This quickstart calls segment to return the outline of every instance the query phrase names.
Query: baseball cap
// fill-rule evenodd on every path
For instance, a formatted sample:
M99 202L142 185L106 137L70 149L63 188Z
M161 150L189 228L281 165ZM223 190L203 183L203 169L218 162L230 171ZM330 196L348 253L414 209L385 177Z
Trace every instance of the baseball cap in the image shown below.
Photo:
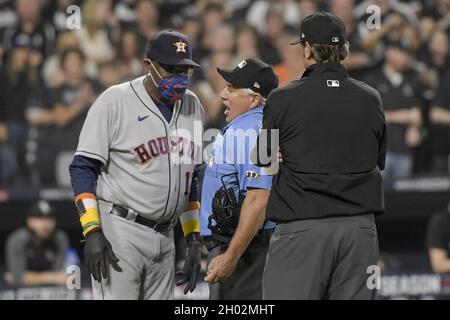
M346 43L346 32L344 23L339 17L327 12L318 12L305 17L302 22L300 28L300 39L289 43L292 45L299 44L304 44L306 41L312 44L335 45L340 45Z
M222 77L233 86L240 88L248 88L259 93L264 97L268 96L270 92L278 86L278 77L274 72L270 65L256 59L251 58L243 60L232 70L226 70L218 67L217 70Z
M50 203L44 200L40 200L31 207L28 212L28 217L47 218L55 218L55 214L54 209L50 204Z
M187 65L195 67L199 67L201 66L192 60L192 46L188 37L180 32L169 30L165 30L155 34L149 39L146 57L150 59L166 65Z

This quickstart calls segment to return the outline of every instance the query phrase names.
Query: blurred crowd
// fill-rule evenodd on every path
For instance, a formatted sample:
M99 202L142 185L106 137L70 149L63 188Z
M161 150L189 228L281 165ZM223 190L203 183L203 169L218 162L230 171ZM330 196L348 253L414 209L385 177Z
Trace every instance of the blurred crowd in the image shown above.
M354 0L277 0L88 0L0 0L0 187L33 186L67 186L67 166L77 145L78 135L88 110L97 95L110 86L142 75L147 38L162 29L176 29L188 35L193 43L194 57L202 66L191 79L190 88L199 96L207 115L206 128L222 128L225 122L219 93L225 85L215 67L232 67L244 58L255 57L273 65L282 86L300 77L304 69L299 46L290 46L288 42L299 37L299 24L305 16L320 10L330 11L343 19L346 25L351 53L345 61L352 77L365 81L378 89L383 98L388 126L388 151L385 175L386 186L391 187L396 179L417 174L448 175L450 158L450 65L449 60L450 0L423 0L409 1L387 0L360 1ZM79 28L69 31L67 22L77 11L66 12L70 5L79 5L81 18ZM379 19L366 9L375 4Z

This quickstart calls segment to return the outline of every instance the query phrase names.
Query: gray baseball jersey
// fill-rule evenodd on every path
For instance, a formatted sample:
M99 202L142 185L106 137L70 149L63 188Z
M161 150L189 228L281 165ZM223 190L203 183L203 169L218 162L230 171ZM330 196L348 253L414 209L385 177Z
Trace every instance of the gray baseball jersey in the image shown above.
M101 94L90 109L81 132L76 154L99 160L104 165L97 182L97 199L102 200L135 210L141 215L152 220L172 220L182 213L188 202L191 181L195 165L202 162L202 146L204 109L195 94L188 90L182 100L175 102L171 123L167 122L144 88L144 76L128 82L111 87Z

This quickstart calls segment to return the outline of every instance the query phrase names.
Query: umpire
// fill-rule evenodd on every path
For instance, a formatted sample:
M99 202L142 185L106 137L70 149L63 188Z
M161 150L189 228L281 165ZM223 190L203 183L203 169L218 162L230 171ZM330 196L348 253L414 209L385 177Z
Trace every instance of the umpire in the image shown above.
M239 300L243 299L262 300L262 277L271 235L275 225L271 222L264 223L264 212L272 182L272 176L262 174L263 169L250 162L250 152L255 147L263 116L263 107L266 97L278 84L278 79L270 66L256 59L244 59L232 70L217 69L222 77L227 81L227 85L220 94L225 106L226 125L222 133L216 137L211 153L210 161L203 178L200 215L200 232L209 251L208 258L208 274L205 279L209 284L210 300ZM258 233L255 238L241 236L248 229L254 229Z
M300 39L290 44L300 44L305 63L306 70L301 78L280 89L274 90L268 99L264 110L263 129L279 131L279 144L283 159L279 170L273 179L273 183L266 210L267 218L277 223L271 242L263 278L263 299L374 299L376 292L367 282L372 270L369 266L376 265L378 254L378 240L374 216L385 212L381 172L384 167L386 148L385 122L381 98L377 91L365 83L349 78L347 69L341 64L348 54L349 48L344 24L341 19L329 13L321 12L306 17L301 24ZM271 147L262 145L263 139L258 139L259 152L267 147L269 154ZM262 167L268 164L259 162Z

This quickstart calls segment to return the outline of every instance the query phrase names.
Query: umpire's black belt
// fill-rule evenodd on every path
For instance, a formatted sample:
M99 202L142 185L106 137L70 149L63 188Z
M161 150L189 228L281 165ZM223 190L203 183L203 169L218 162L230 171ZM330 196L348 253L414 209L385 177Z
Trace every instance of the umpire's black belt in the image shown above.
M133 220L129 219L130 215L130 210L128 209L114 204L111 209L110 214L112 214L135 222L153 229L158 232L163 232L168 231L172 229L173 225L172 221L168 221L160 222L151 220L141 216L135 212L135 217Z
M249 245L247 249L257 247L262 247L269 246L271 237L273 232L273 229L264 229L256 235L252 240ZM228 243L225 243L217 240L212 236L204 236L203 238L203 242L208 251L210 251L214 248L220 245L224 245L228 246Z

